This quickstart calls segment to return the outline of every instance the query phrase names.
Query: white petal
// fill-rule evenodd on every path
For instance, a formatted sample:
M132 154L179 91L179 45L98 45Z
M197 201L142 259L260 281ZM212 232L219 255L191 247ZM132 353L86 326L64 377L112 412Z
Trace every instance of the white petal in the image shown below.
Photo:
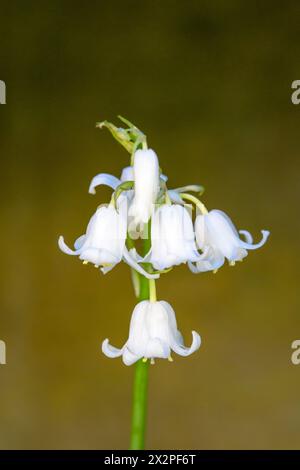
M250 250L259 248L264 245L267 240L269 236L270 232L265 230L263 230L261 231L262 235L262 238L260 242L256 244L247 243L240 240L240 246L245 249Z
M114 347L109 344L109 340L107 339L105 339L102 344L102 351L107 357L112 358L120 357L123 353L123 349L125 348L119 349Z
M171 201L177 204L185 204L185 203L182 199L179 194L176 190L168 190L168 196L170 197Z
M249 231L243 230L239 230L239 233L244 236L247 243L252 244L253 242L253 238Z
M207 217L211 220L213 219L217 221L224 229L228 230L228 226L230 228L232 233L238 238L239 238L237 229L236 228L229 216L224 212L220 210L216 209L210 211L207 215Z
M110 265L121 261L126 238L126 214L120 208L120 214L111 206L100 206L89 222L85 240L80 250L80 255L81 259L85 260L97 265Z
M123 356L123 362L126 366L130 366L131 365L140 359L141 359L142 356L139 356L133 353L125 346Z
M164 341L159 338L152 338L146 343L145 348L144 357L149 358L162 358L167 359L170 355L170 346Z
M200 214L196 217L195 224L195 229L196 241L199 248L199 249L203 250L204 248L209 242L207 239L206 221L207 215L204 215Z
M192 272L196 274L201 272L214 271L218 269L223 265L225 261L225 257L223 255L219 250L212 247L205 247L204 251L202 255L203 258L195 264L195 265L189 262L188 264L189 268Z
M100 268L102 272L104 275L111 271L118 263L113 263L115 264L111 264L110 266L104 266Z
M96 175L92 180L89 187L89 193L92 194L96 194L95 188L100 185L105 185L110 187L114 190L122 183L119 179L112 175L104 173L100 174Z
M104 265L102 266L110 265L114 265L120 262L122 258L118 256L114 253L108 250L104 249L95 248L91 247L86 247L88 248L82 248L81 251L80 255L80 259L84 261L87 261L95 265Z
M150 303L149 301L141 301L136 305L132 314L129 330L129 337L127 342L127 346L130 351L140 357L144 357L146 345L150 338L149 333L147 322L147 313L149 309Z
M81 250L82 249L72 250L66 245L64 241L64 237L62 236L60 236L58 240L58 245L60 249L60 250L69 255L76 255L80 254Z
M241 253L237 251L237 247L242 247L243 242L242 242L236 229L229 217L221 211L217 210L213 210L204 216L205 231L204 235L206 244L218 249L228 260L233 261L241 259Z
M200 259L195 245L193 225L191 218L188 212L183 206L175 204L176 205L164 205L155 211L152 220L151 231L152 251L150 259L154 267L160 270L189 261L196 261Z
M199 274L201 272L197 267L197 265L195 265L191 262L189 262L187 263L189 268L191 272L195 274Z
M130 266L138 272L148 279L157 279L160 277L159 274L150 274L147 272L133 259L128 251L129 250L125 247L124 249L123 256L124 261Z
M134 181L133 167L131 166L127 166L129 167L125 167L122 171L121 178L121 182Z
M150 249L146 255L142 258L141 262L147 263L151 263L152 248L150 248Z
M74 248L77 250L79 250L83 245L85 241L86 237L85 233L84 235L81 236L77 238L75 242L74 243Z
M159 189L159 167L157 155L153 150L150 149L146 150L137 150L134 155L134 198L128 214L133 217L135 224L140 224L147 223L152 213Z
M133 168L132 166L127 166L129 167L125 167L122 171L121 178L121 182L130 181L134 181L134 177ZM165 182L167 182L168 178L166 175L161 174L160 177L161 180Z
M160 301L159 303L161 304L167 313L168 319L168 323L170 330L171 334L176 338L178 333L176 317L175 312L173 308L168 302L164 301Z
M200 335L196 332L192 330L192 334L193 340L191 345L190 348L184 346L178 343L173 343L171 346L172 350L178 354L182 356L187 356L191 354L196 351L200 347L201 343L201 339Z
M143 257L139 255L136 249L137 248L131 248L129 251L130 254L133 259L138 262L145 262Z

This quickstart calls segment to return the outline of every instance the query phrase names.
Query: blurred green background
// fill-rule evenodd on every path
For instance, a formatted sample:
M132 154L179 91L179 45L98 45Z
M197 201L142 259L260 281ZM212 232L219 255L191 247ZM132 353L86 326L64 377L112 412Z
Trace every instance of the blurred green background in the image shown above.
M120 265L104 278L95 269L57 251L57 236L63 233L69 245L84 229L97 204L108 200L110 192L101 188L94 197L87 194L89 181L98 171L119 174L128 161L128 154L104 131L95 130L95 122L122 114L144 130L172 187L199 182L207 188L203 199L208 208L219 208L228 213L239 228L249 229L258 241L261 229L272 230L267 245L233 268L226 266L216 274L192 275L184 265L162 278L158 285L159 298L171 302L176 312L179 326L189 344L192 328L200 332L203 342L201 349L189 358L174 357L174 364L159 360L150 370L148 448L228 449L233 448L300 448L300 366L291 364L291 342L300 337L299 292L299 126L300 108L291 103L291 81L300 79L298 42L300 6L298 1L130 1L80 1L8 2L1 2L1 24L0 79L7 81L7 104L0 106L1 198L1 287L0 338L7 343L7 365L0 367L0 448L17 448L128 448L133 367L127 368L118 360L110 360L100 353L100 342L107 337L118 347L127 339L129 318L135 303L128 267Z

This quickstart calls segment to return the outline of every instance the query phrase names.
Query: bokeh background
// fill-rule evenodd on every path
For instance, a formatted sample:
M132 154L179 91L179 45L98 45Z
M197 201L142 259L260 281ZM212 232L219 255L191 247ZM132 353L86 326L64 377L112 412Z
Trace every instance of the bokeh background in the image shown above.
M107 200L111 192L101 188L95 197L87 194L89 181L98 171L119 174L128 161L128 154L104 131L95 130L96 120L115 120L119 113L136 123L147 134L149 144L156 150L172 187L199 182L207 188L203 199L208 207L226 210L238 227L250 230L258 241L261 228L272 231L268 244L234 268L226 266L216 274L194 275L183 265L162 278L158 286L159 297L170 302L176 310L179 325L188 343L192 328L201 333L203 344L199 352L188 358L176 357L173 364L160 360L150 370L148 448L229 449L300 448L300 366L291 364L291 342L300 337L299 292L299 128L300 108L291 103L291 82L299 78L299 1L215 1L80 1L1 2L1 22L0 79L7 81L7 104L0 107L1 197L1 284L0 337L7 343L7 365L0 367L0 447L4 449L24 448L57 449L128 448L133 368L125 368L119 360L109 360L100 353L100 341L108 336L116 347L127 339L129 317L135 304L128 268L120 265L106 277L57 250L57 235L64 234L69 245L82 232L96 205Z

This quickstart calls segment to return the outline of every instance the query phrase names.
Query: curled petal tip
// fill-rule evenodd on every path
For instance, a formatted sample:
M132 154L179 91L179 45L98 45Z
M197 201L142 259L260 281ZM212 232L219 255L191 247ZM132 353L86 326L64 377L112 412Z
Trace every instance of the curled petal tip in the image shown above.
M177 344L173 344L172 348L178 355L185 356L189 356L199 348L201 344L201 338L199 334L195 331L192 331L192 343L190 347L185 347L184 345L176 343Z
M105 173L100 173L93 178L89 186L89 188L88 192L93 195L97 193L95 188L100 185L104 185L109 187L111 187L114 191L121 182L120 180L113 175Z
M200 348L202 340L201 341L201 336L195 331L193 329L192 334L193 339L192 344L190 348L192 351L193 352Z
M58 245L61 251L69 255L78 255L80 250L72 250L68 247L64 241L64 237L62 236L60 236L58 240Z
M121 356L123 352L123 349L119 349L114 347L109 344L109 340L106 338L102 343L102 344L101 348L103 353L108 357L111 358L115 358Z
M88 192L90 194L95 195L96 194L96 190L90 185Z
M270 234L270 231L266 230L262 230L261 233L262 233L262 237L261 241L255 244L251 243L242 242L242 246L243 248L251 250L252 249L256 249L262 247L266 242Z
M268 230L262 230L261 232L264 237L266 237L266 239L269 237L270 233L270 231Z
M262 239L260 243L258 244L261 246L265 244L269 237L270 233L270 231L268 230L263 230L261 231L262 235Z

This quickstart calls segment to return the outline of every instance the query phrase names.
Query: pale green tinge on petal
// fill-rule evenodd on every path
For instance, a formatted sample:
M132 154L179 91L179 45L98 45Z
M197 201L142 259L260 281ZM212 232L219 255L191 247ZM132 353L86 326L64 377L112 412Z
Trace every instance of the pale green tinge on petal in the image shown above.
M138 262L145 262L143 257L139 255L136 249L137 248L131 248L129 251L130 254L133 259Z
M114 197L115 202L117 202L119 197L123 194L121 193L127 194L127 192L133 188L134 182L132 181L124 181L115 188Z
M133 168L132 166L128 166L124 168L123 169L121 175L121 179L120 177L121 182L133 181L134 179Z
M104 266L100 268L101 271L104 275L111 271L118 263L112 263L112 264L108 266Z
M196 185L187 185L182 187L176 188L175 187L175 191L179 193L192 192L199 193L197 194L202 195L205 189L202 185L194 184Z
M199 195L203 194L204 190L204 187L200 185L188 185L186 186L168 190L168 193L169 197L173 203L178 204L184 205L187 203L181 198L180 193L190 192L194 192L199 194Z
M137 272L132 268L131 271L131 276L134 292L136 297L138 298L140 294L140 285L139 276Z

